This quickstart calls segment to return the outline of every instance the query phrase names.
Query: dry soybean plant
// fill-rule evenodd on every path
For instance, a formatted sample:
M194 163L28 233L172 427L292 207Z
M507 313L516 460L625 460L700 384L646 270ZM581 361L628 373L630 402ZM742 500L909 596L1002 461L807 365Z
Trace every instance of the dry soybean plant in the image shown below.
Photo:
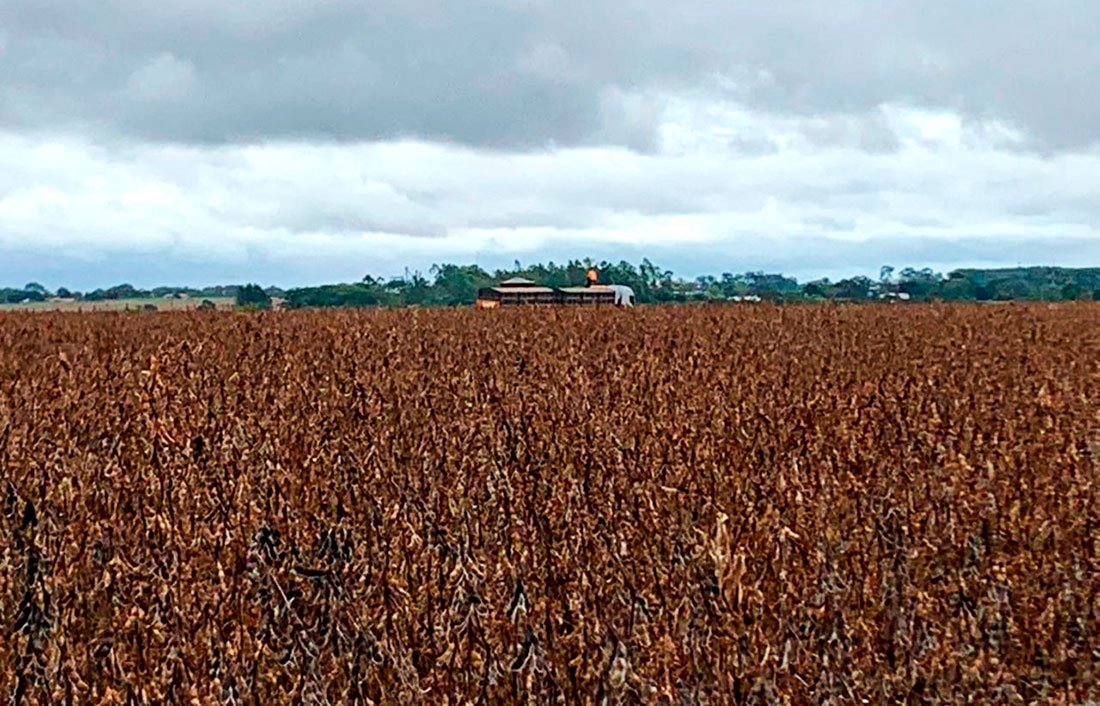
M0 689L12 704L622 704L1081 703L1100 696L1100 306L660 307L630 311L569 309L327 312L0 315Z

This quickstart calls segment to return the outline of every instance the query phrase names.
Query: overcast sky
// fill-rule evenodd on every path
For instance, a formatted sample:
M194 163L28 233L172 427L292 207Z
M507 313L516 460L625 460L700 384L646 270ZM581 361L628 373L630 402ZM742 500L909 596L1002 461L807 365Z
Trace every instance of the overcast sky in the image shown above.
M0 0L0 284L93 287L126 281L142 286L246 281L293 285L426 270L434 262L475 262L488 267L553 258L651 259L686 276L763 269L806 277L876 272L881 264L950 267L1031 264L1100 265L1100 3L1095 0L784 0L760 1L666 0Z

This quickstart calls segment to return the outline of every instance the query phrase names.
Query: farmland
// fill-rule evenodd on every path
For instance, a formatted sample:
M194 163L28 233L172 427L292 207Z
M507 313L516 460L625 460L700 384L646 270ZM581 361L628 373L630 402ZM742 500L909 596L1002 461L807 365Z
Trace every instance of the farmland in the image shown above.
M88 312L111 311L142 310L148 307L154 307L158 310L176 311L197 309L205 298L191 298L181 299L158 297L108 299L95 301L89 300L70 300L54 299L38 302L24 302L13 304L0 304L0 312L8 311L13 312ZM233 308L234 299L229 297L212 297L207 299L219 309Z
M731 703L1080 703L1100 692L1100 305L653 307L631 311L574 309L119 314L0 315L0 690L22 703L726 704Z

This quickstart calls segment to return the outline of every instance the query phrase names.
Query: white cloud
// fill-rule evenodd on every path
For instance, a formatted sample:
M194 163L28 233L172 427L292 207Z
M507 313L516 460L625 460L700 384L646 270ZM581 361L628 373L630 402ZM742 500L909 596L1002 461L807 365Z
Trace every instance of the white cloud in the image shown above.
M76 138L0 134L0 252L81 258L153 256L169 261L235 263L245 272L257 262L279 262L278 272L294 281L345 278L354 273L399 271L403 263L425 268L432 261L554 256L639 257L650 253L684 274L774 266L805 275L846 266L872 271L882 263L960 265L1033 259L1046 248L1043 261L1100 257L1100 209L1091 188L1100 181L1100 153L1044 157L1005 148L1011 128L976 124L948 114L885 104L867 121L840 122L836 136L821 137L818 123L764 112L694 94L647 97L659 103L660 151L646 154L610 147L583 147L522 153L490 152L421 141L338 144L290 142L214 147L133 144L111 148ZM860 148L857 132L868 124L897 136L897 150L873 153ZM182 265L178 277L194 280L199 270ZM22 281L35 274L3 271L0 275Z

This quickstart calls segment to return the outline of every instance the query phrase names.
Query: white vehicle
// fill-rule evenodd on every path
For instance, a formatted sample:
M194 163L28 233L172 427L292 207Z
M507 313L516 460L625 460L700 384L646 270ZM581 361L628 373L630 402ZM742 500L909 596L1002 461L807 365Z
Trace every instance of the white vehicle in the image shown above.
M635 302L635 293L631 287L624 285L606 285L607 288L612 290L615 294L615 305L617 306L630 308L634 306Z

